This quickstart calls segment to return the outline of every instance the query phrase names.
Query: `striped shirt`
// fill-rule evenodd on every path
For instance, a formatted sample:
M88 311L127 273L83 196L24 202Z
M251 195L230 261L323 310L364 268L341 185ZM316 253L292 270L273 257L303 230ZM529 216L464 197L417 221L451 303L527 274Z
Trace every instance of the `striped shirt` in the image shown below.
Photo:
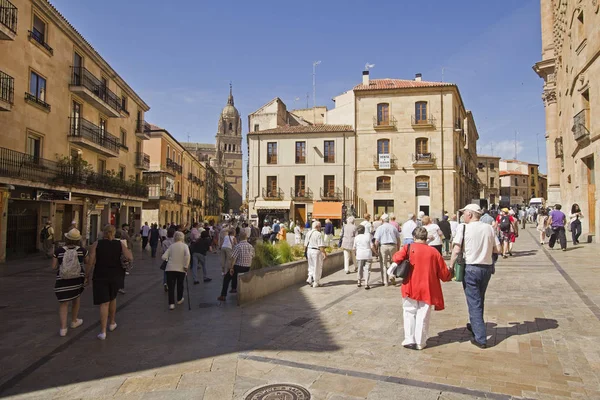
M247 242L247 239L237 244L234 248L232 254L232 258L234 261L234 265L245 267L250 267L252 263L252 260L254 256L254 249L252 245Z

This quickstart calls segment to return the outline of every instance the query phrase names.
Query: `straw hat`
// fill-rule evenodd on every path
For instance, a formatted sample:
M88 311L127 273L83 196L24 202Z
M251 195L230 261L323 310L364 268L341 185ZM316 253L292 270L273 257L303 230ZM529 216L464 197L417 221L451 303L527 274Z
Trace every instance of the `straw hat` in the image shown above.
M75 228L74 228L69 231L69 232L65 234L65 237L70 240L76 241L81 240L81 234L79 230Z

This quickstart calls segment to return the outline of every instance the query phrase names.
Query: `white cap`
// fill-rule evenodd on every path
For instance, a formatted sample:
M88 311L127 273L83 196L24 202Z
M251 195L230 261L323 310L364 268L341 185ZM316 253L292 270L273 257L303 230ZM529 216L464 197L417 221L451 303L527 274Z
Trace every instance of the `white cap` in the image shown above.
M389 218L390 219L388 214L382 214L380 218L382 221L389 222Z
M474 204L469 204L462 209L458 210L462 212L467 211L469 211L477 213L481 215L482 213L482 211L478 205Z

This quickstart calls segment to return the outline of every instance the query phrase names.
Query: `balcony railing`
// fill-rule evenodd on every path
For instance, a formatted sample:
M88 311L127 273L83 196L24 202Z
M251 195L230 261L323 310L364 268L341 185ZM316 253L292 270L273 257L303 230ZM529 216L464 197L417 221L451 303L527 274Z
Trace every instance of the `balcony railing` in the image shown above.
M313 193L311 189L309 188L302 189L298 188L291 187L290 190L290 195L293 200L311 200L313 197Z
M572 130L575 140L581 140L585 138L590 134L586 126L586 119L588 110L583 110L574 116Z
M14 102L14 78L1 71L0 72L0 101L2 101L12 105Z
M284 192L279 188L262 188L262 197L265 199L273 199L282 200L284 197Z
M83 189L96 190L103 192L116 193L146 198L148 194L148 187L144 183L123 181L119 178L106 173L88 172L74 161L58 162L49 160L4 148L0 148L0 176L54 185L71 186Z
M341 200L342 198L342 193L339 188L334 188L330 189L320 188L320 195L321 199L326 200Z
M118 153L120 145L120 140L116 137L103 130L98 126L80 117L70 117L70 128L68 137L79 137L90 141L110 151Z
M411 119L411 123L413 127L435 127L436 125L436 118L431 115L430 114L428 118L422 118L412 114Z
M49 111L51 110L51 106L43 100L32 94L27 92L25 92L25 100L40 106L45 109Z
M82 87L90 91L95 96L108 105L112 110L116 111L117 115L120 115L121 107L121 99L106 86L107 85L86 69L82 67L71 67L71 87Z
M180 174L182 173L182 166L181 166L173 160L169 158L166 159L167 163L167 168L168 168Z
M136 152L136 167L141 169L148 170L150 166L150 156L144 153L140 152Z
M390 155L390 159L389 168L383 163L380 164L379 159L379 155L375 155L374 157L373 155L373 165L375 168L384 170L389 169L395 169L397 164L397 160L395 156L394 155Z
M0 0L0 24L4 26L13 33L16 34L17 30L17 22L18 10L10 1L6 0Z
M412 161L413 165L431 165L435 164L436 160L436 156L432 153L423 153L421 154L413 154L412 157Z
M137 120L136 125L136 129L135 131L136 135L140 136L141 135L145 137L146 137L147 135L148 139L151 132L151 128L149 124L143 120Z
M41 33L35 30L33 31L29 30L31 31L28 31L29 37L30 39L35 41L38 43L47 50L51 54L53 54L53 48L46 43L44 34Z
M373 127L376 129L385 129L396 128L397 124L397 119L392 116L391 116L386 120L381 120L377 116L373 117Z

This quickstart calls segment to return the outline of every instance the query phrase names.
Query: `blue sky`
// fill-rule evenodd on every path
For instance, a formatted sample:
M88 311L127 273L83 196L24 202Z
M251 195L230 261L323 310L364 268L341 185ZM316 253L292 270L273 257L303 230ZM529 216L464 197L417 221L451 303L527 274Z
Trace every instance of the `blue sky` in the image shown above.
M422 72L424 80L440 81L444 70L444 81L458 83L467 108L473 111L480 135L477 152L496 155L514 158L514 137L517 130L518 159L538 163L537 138L541 169L546 172L543 104L541 100L542 82L530 67L541 58L539 0L508 0L496 2L478 0L405 2L396 0L380 1L333 0L292 2L231 0L226 2L175 0L168 2L153 0L104 0L100 2L85 0L50 0L152 108L145 119L167 129L180 140L214 142L219 114L227 99L229 81L233 81L235 100L247 133L247 115L278 95L292 108L306 107L306 93L312 94L312 61L321 60L317 74L317 103L332 107L331 98L359 83L365 62L377 64L370 74L374 78L413 78L416 72Z

